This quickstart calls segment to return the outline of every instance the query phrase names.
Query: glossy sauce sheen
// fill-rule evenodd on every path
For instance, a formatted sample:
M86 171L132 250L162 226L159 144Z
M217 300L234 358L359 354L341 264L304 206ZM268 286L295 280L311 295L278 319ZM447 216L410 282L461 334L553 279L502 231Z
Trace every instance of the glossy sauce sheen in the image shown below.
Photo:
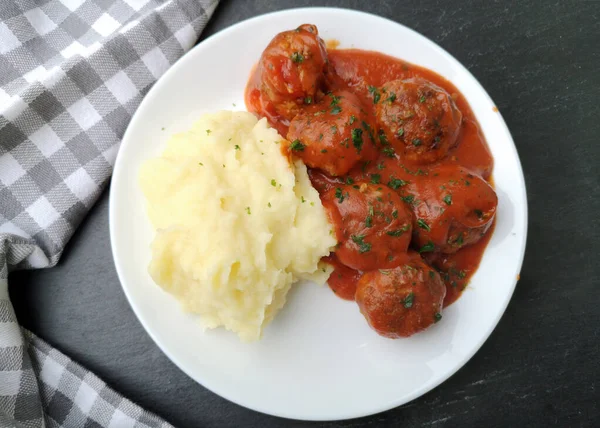
M493 231L493 224L467 233L453 229L447 218L453 210L459 210L462 206L471 207L477 203L478 193L468 199L460 199L460 190L466 186L479 186L482 193L489 192L484 185L478 185L479 176L491 183L493 159L470 107L462 95L450 82L432 71L380 53L366 51L329 49L327 53L330 64L335 72L327 82L327 89L333 91L350 91L360 99L369 118L375 123L375 106L373 94L368 87L383 87L387 82L399 79L422 78L445 90L451 96L462 115L462 123L459 130L458 143L445 158L435 163L423 165L413 164L396 159L380 151L377 158L361 162L341 178L328 176L317 170L309 169L310 179L321 196L337 186L363 182L392 186L406 203L415 205L415 210L426 223L442 226L431 230L450 231L450 240L442 243L439 236L430 236L426 229L412 226L412 248L418 251L427 242L435 242L447 246L446 251L452 251L452 239L468 242L470 233L478 233L481 239L451 254L443 254L439 252L422 252L423 259L438 270L446 286L444 307L455 301L467 285L472 275L476 270ZM250 111L265 117L283 136L288 134L289 121L280 117L272 108L261 100L257 72L253 71L246 90L246 103ZM325 260L335 268L328 282L333 291L342 299L353 300L357 283L363 273L347 267L333 254ZM430 205L420 207L418 195L429 192L428 187L440 188L452 185L455 202L437 208L438 214ZM464 167L459 176L447 176L448 165L458 165ZM485 209L477 208L478 215L485 216ZM341 224L335 224L337 229L341 229ZM338 223L341 219L332 219Z

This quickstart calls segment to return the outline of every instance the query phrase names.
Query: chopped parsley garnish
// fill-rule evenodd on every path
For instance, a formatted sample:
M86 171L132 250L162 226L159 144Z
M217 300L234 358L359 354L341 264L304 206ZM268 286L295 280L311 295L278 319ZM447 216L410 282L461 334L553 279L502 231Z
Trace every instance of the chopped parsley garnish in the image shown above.
M271 207L272 206L270 202L268 203L268 207Z
M271 179L271 185L274 187L278 186L277 185L277 183L275 179Z
M302 63L304 60L305 59L303 55L299 52L295 52L290 56L291 60L295 63Z
M386 136L384 132L381 129L379 132L379 140L381 144L385 146L389 145L389 141L388 141Z
M430 272L429 270L429 277L432 279L436 278L435 277L435 273L432 269Z
M341 107L337 105L331 109L331 114L337 115L338 114L342 111Z
M305 198L302 196L301 197L301 202L304 203L306 202Z
M413 203L415 198L414 195L410 194L412 195L402 196L401 195L401 199L410 204L412 204Z
M335 197L337 198L339 203L341 203L344 201L345 197L343 194L342 189L338 187L337 187L335 191Z
M389 147L385 147L382 151L385 155L391 158L395 157L395 152L393 148L388 146Z
M374 104L377 104L379 102L381 95L379 91L376 87L372 86L369 86L368 88L369 94L370 92L373 96L373 100Z
M401 179L397 179L392 176L389 181L388 184L389 187L395 190L396 190L400 187L404 186L409 183Z
M362 126L364 130L368 132L369 137L374 144L375 142L373 131L371 127L366 121L362 121Z
M323 149L322 148L321 153L327 153L327 149Z
M330 94L331 98L331 101L330 106L333 107L337 105L338 105L339 101L341 98L341 97Z
M372 215L368 215L365 220L365 225L367 228L371 228L373 224L373 219Z
M420 103L424 103L426 100L426 99L425 95L421 95L421 98L420 96L419 101Z
M434 319L434 323L435 323L439 322L442 318L442 317L441 313L437 312L436 314L435 312Z
M371 244L369 243L364 242L365 235L352 235L351 237L352 241L358 245L359 247L359 253L363 253L367 252L371 250Z
M432 241L429 241L428 243L424 245L419 249L419 253L429 252L433 252L435 248L435 247Z
M410 292L403 300L403 304L405 308L410 308L413 306L414 298L414 292Z
M305 146L300 140L296 139L291 143L290 148L293 151L304 151Z
M410 227L410 225L408 224L403 227L399 229L391 231L386 232L386 234L390 236L397 237L401 236L403 233L408 231Z
M404 134L404 130L403 128L399 128L398 132L397 130L397 135L399 138L403 136Z
M356 121L356 117L353 115L351 115L349 121L349 125L351 125Z
M251 210L250 207L246 207L246 211L249 216L251 214Z
M363 133L362 129L358 128L356 128L351 131L353 145L357 150L360 154L363 144L362 133Z
M447 205L451 205L452 203L452 198L451 194L446 195L443 199L443 200Z
M456 276L459 279L464 279L467 275L465 271L464 270L460 270L460 271L454 268L450 268L450 272L451 274Z
M304 103L307 104L312 104L312 98L311 96L307 96L306 98L305 96Z
M392 92L391 91L390 95L385 101L391 104L396 100L396 94Z
M237 145L234 146L235 150L241 150L239 145L235 144Z
M199 162L200 167L201 166L204 166L202 162Z
M418 219L417 222L418 226L422 229L427 230L425 231L429 231L431 230L429 225L423 220L422 219Z
M420 139L416 138L412 140L412 144L416 147L420 146L422 143L422 141Z
M371 183L374 184L379 184L381 180L381 175L379 174L371 174Z
M350 177L346 177L346 181L345 179L346 184L350 185L354 183L354 180Z
M393 219L398 218L398 210L393 210L392 215L392 217L395 218Z
M208 129L206 131L207 136L210 135L211 131L212 130Z

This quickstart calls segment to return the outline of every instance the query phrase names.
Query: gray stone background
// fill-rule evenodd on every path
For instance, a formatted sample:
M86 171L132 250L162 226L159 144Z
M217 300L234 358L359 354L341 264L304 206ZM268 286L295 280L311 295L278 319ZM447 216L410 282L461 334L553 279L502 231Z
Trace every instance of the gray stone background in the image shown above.
M429 37L461 61L485 87L501 111L514 137L525 172L529 203L529 234L525 261L514 297L496 330L468 364L441 386L407 405L374 416L348 421L317 423L284 420L247 410L216 396L187 377L166 358L141 327L124 297L113 265L108 232L108 189L78 230L57 267L42 271L13 273L9 279L11 295L20 323L93 371L120 392L179 427L301 427L315 425L330 427L383 426L489 426L591 426L600 419L598 383L600 376L600 265L597 260L600 243L600 169L600 108L600 1L486 1L454 0L361 1L223 0L204 34L204 38L239 21L266 12L300 6L336 6L363 10L391 18Z

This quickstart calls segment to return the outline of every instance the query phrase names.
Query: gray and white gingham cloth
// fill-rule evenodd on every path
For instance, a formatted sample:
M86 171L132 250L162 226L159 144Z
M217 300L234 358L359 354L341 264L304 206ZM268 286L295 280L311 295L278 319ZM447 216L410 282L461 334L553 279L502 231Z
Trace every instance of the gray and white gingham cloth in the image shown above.
M20 329L9 300L7 275L13 269L50 267L57 263L69 238L109 180L121 138L132 114L157 78L195 43L219 0L0 0L0 427L153 427L170 425L116 393L98 378L29 332Z

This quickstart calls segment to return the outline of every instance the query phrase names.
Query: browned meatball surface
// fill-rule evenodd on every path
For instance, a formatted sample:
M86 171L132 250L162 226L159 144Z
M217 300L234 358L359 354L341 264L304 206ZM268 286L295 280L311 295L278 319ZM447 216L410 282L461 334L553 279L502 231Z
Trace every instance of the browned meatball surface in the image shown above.
M264 51L259 61L260 89L264 97L272 103L278 114L290 120L299 111L299 106L312 103L316 101L317 94L322 88L327 61L327 52L323 40L319 37L316 26L305 24L294 30L287 31L277 34Z
M416 179L399 189L403 197L410 197L412 202L410 206L414 214L413 243L417 249L423 252L439 251L443 253L454 253L464 247L478 242L492 225L496 213L498 198L493 188L483 179L461 166L449 164L439 166L430 170L427 176L423 176Z
M336 225L336 237L340 245L335 251L336 255L340 262L349 267L364 271L398 266L401 262L410 242L412 229L412 218L410 213L395 191L386 186L362 183L354 186L342 185L331 189L322 196L322 201L329 214L333 224Z
M340 91L333 93L328 93L320 103L304 109L290 123L287 139L292 143L290 147L294 155L299 156L309 167L321 169L332 176L340 176L345 174L359 161L365 159L369 160L376 157L377 153L372 136L372 129L368 122L360 101L355 95L347 91Z
M355 298L361 312L365 317L372 328L380 335L391 338L408 337L427 328L441 319L442 306L446 292L446 288L439 274L432 268L425 263L417 253L412 251L407 253L405 262L396 268L385 270L375 270L364 274L358 283Z
M404 160L417 163L432 163L445 157L450 149L456 145L462 120L462 116L451 97L446 91L430 82L417 78L390 81L381 88L382 94L381 99L376 106L376 116L380 130Z

